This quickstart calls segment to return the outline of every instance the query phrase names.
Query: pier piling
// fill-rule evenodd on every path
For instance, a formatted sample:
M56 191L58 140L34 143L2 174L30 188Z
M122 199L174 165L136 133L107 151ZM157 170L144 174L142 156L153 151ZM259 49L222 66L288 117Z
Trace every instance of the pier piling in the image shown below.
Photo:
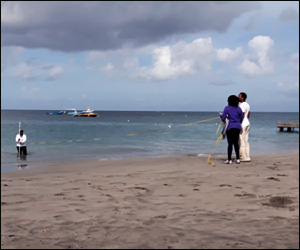
M278 120L277 124L277 128L279 128L279 131L282 132L284 131L284 128L288 129L287 130L287 132L291 132L294 131L294 128L299 128L299 122L279 122Z

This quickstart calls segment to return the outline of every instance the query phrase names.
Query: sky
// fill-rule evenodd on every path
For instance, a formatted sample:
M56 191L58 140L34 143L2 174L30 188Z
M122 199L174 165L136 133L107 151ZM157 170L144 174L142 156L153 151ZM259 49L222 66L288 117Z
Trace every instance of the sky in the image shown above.
M252 112L299 112L299 1L127 1L1 1L1 109L64 110L74 108L81 110L89 108L96 110L172 111L212 111L223 110L227 103L228 96L245 92Z

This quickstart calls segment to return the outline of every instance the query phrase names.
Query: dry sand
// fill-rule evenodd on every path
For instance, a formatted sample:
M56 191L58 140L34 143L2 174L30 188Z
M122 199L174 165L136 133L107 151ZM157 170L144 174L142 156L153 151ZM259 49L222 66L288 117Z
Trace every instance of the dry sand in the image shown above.
M225 165L222 158L213 158L215 166L208 165L205 158L194 156L186 156L170 158L132 159L108 161L97 161L56 166L35 168L1 174L1 248L66 249L70 248L109 249L185 249L200 248L237 249L299 249L299 153L286 155L268 155L252 156L252 161L248 163Z

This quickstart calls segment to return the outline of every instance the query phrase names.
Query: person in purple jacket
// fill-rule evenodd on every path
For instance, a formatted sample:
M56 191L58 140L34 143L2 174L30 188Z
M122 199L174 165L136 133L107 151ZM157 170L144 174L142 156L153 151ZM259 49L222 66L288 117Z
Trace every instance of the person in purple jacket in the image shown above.
M228 106L225 107L222 115L221 119L224 123L227 117L229 121L226 131L227 138L228 144L227 152L228 156L227 160L223 163L228 164L232 164L232 160L231 158L232 154L233 146L236 154L236 163L238 164L240 163L239 154L239 136L241 129L241 123L243 119L243 113L240 107L238 106L239 102L239 98L234 95L232 95L228 97Z

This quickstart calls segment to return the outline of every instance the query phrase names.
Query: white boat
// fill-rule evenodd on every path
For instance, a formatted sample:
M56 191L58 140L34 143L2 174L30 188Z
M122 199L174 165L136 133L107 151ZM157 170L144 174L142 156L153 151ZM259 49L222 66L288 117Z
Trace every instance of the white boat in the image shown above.
M72 115L79 114L83 114L83 112L82 111L78 111L75 109L71 109L75 111L66 112L68 113L66 114Z
M60 115L66 112L62 111L50 111L45 113L48 115Z
M95 111L90 109L90 108L87 108L87 110L81 112L84 113L93 113Z
M96 114L93 109L92 111L90 108L87 108L87 110L83 111L80 113L75 114L72 116L77 117L95 117L99 116L97 112Z

